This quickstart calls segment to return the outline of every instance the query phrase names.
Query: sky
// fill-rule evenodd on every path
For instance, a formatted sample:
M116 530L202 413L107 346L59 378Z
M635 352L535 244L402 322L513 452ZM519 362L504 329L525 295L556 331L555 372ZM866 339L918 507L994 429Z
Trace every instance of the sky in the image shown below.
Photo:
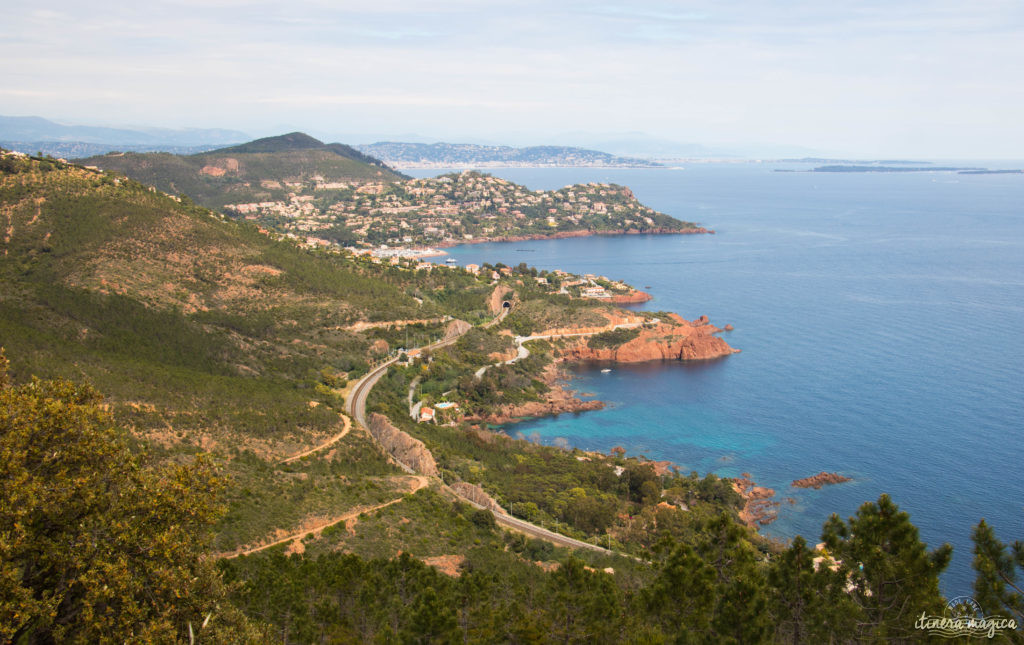
M515 145L599 141L639 132L648 137L721 148L755 150L773 146L873 158L1024 158L1024 3L1019 0L866 0L854 2L732 0L599 2L587 1L426 0L357 2L317 0L184 0L135 3L0 0L0 114L41 116L62 122L91 125L231 128L259 136L299 130L352 143L417 136L424 140L493 142Z

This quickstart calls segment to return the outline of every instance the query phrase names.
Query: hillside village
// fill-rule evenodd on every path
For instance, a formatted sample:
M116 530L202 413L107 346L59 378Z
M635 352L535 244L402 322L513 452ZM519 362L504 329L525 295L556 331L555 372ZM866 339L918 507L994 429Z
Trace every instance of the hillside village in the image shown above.
M554 191L534 191L497 177L471 171L403 182L354 182L326 181L321 177L287 184L291 190L287 200L228 204L223 208L227 214L251 220L268 229L306 240L311 245L328 246L334 244L359 248L421 247L490 240L503 240L599 233L707 232L691 223L683 222L642 205L627 187L604 183L573 185Z

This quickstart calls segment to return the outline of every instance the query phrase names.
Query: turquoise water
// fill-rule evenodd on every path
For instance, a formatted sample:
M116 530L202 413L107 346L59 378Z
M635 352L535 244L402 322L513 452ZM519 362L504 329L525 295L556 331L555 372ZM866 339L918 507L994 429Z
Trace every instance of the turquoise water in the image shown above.
M802 534L815 543L830 512L849 517L861 503L887 491L910 515L928 544L953 543L956 555L942 582L947 595L971 594L971 528L984 516L1005 542L1024 538L1024 251L1024 177L1007 175L774 173L768 164L695 164L679 170L503 169L493 173L535 188L554 188L581 181L611 181L629 185L645 204L717 230L717 235L604 237L462 246L450 251L461 263L489 261L603 274L645 287L655 298L642 308L673 310L690 319L706 313L719 327L731 322L737 329L722 336L742 353L718 361L695 364L664 363L614 367L608 374L585 364L574 369L573 387L608 402L605 410L520 423L509 430L542 440L604 451L621 444L631 453L671 460L685 469L731 476L744 472L796 504L782 504L778 521L763 531L782 538ZM853 482L816 491L792 489L789 482L825 470L853 476Z

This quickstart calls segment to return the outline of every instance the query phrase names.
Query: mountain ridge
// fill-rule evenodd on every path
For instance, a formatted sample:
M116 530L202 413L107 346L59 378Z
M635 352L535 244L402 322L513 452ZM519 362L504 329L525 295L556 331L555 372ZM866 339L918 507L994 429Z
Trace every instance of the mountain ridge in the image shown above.
M59 142L74 142L110 145L157 145L188 146L228 144L247 139L248 135L240 131L220 128L187 128L183 129L115 127L61 124L39 116L0 116L0 140L8 141Z

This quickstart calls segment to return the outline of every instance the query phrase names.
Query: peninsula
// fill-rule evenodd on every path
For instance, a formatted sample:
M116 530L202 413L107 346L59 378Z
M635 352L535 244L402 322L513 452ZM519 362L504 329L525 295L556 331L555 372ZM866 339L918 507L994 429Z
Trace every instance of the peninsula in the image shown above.
M279 233L311 246L379 250L383 248L423 249L465 243L619 234L711 233L700 225L672 217L641 204L628 187L606 183L579 184L556 190L536 191L493 176L470 171L422 179L406 178L378 159L343 144L325 144L300 132L195 155L116 153L79 160L84 166L119 172L172 195L185 196L230 217L254 223L266 231Z

